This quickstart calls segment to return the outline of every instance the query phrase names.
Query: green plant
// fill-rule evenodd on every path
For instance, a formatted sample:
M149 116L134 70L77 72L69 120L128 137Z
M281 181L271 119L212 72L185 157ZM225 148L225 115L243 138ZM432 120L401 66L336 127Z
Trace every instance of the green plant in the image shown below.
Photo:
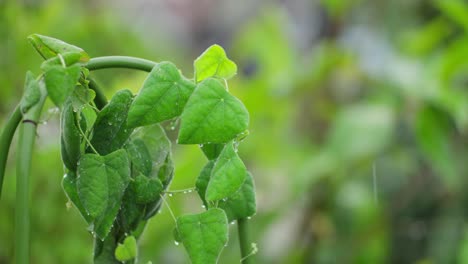
M219 45L213 45L194 61L195 79L185 78L173 63L167 62L158 63L138 58L118 56L90 58L82 49L53 38L33 34L28 40L45 60L41 66L42 73L36 77L29 71L26 75L24 96L7 123L0 138L0 194L10 142L19 124L19 136L17 170L16 263L28 263L29 218L28 213L28 186L33 145L41 111L48 97L61 110L61 156L66 171L62 184L65 193L81 214L94 238L94 263L137 263L137 241L144 230L147 221L158 212L163 203L167 205L164 196L173 192L168 190L173 177L174 165L172 159L171 142L167 136L161 122L172 121L172 128L180 121L177 144L198 144L208 160L197 180L195 189L199 194L207 211L197 214L175 217L175 239L184 245L192 262L205 264L216 263L221 251L228 241L228 222L238 221L239 238L243 263L250 263L256 250L255 244L249 244L247 221L256 211L256 205L253 179L237 153L238 145L248 133L249 114L243 103L228 92L227 80L236 74L237 68ZM117 91L109 102L90 76L90 71L108 68L126 68L146 71L150 73L136 97L128 90Z

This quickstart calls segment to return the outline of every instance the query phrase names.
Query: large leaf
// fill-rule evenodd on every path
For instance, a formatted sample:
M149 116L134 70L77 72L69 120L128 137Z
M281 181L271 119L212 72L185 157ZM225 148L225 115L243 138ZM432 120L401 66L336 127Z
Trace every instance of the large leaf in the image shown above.
M45 59L49 59L58 55L58 54L73 53L80 53L80 62L85 62L89 60L89 56L83 49L54 38L37 34L33 34L29 36L28 35L28 39L33 46L40 55Z
M237 67L235 63L229 59L228 59L224 50L221 46L215 44L211 46L195 60L194 64L196 80L198 82L210 77L218 77L228 79L234 76L237 72Z
M76 171L78 162L81 156L80 143L81 145L81 135L75 119L75 114L70 100L65 103L64 108L61 114L61 154L62 160L64 164L68 169L72 171Z
M57 107L61 107L66 100L72 93L77 83L80 76L81 69L80 65L76 64L69 67L65 68L61 66L50 66L44 74L44 78L48 94L51 99Z
M24 94L20 104L21 112L24 113L31 107L37 103L38 102L39 102L41 96L41 92L39 87L39 83L35 78L32 72L28 71L26 75L24 89Z
M134 138L125 145L125 149L126 149L130 159L132 163L132 175L138 175L139 172L147 176L150 176L152 169L153 163L151 155L144 141L140 138Z
M190 257L193 264L216 264L221 252L228 240L228 224L226 216L223 210L214 208L199 214L181 216L177 218L176 235L177 239L182 242Z
M169 62L163 62L156 65L150 73L144 83L139 93L132 104L128 116L128 126L131 127L143 126L153 124L179 116L182 112L187 101L195 88L195 84L191 81L182 76L180 72L175 65Z
M212 170L211 177L207 187L205 198L208 201L216 201L228 197L238 191L245 180L247 171L245 166L234 149L233 142L229 142L225 147L219 156Z
M83 155L79 162L78 169L77 189L81 202L92 219L95 219L94 226L94 230L101 239L105 238L110 230L120 207L122 198L125 190L130 180L130 164L125 150L118 150L105 156L101 156L94 154L87 154Z
M178 144L185 144L223 143L228 142L247 129L249 121L249 115L247 110L240 100L228 93L224 87L218 80L212 79L207 79L200 83L195 90L189 100L181 116L181 125L178 138Z
M73 171L69 171L64 177L62 180L62 187L69 200L73 203L87 223L91 223L92 221L91 217L89 216L79 198L79 196L77 191L76 180L76 175Z
M129 90L121 90L114 95L108 105L105 106L98 115L94 127L94 134L91 143L98 152L102 155L110 153L122 147L129 137L132 131L132 129L127 128L126 123L127 116L130 105L131 104L133 95Z

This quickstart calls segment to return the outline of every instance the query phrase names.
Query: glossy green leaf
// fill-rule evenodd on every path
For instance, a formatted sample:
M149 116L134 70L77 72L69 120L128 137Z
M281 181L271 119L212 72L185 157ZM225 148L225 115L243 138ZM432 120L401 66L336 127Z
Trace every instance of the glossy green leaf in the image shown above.
M21 112L23 113L27 112L27 110L38 102L39 102L41 95L39 84L39 83L35 78L32 72L28 71L26 75L24 89L24 94L20 104Z
M145 205L137 203L136 200L137 194L135 190L135 181L131 181L125 192L122 202L120 210L118 216L118 223L124 232L131 233L137 228L145 213Z
M223 150L216 161L212 170L211 177L207 187L205 198L208 201L216 201L230 196L239 190L245 180L247 171L245 166L234 149L233 143L231 141Z
M163 189L163 186L161 182L158 178L149 178L141 174L136 177L133 185L132 186L136 194L136 202L141 204L145 204L153 202L159 199L161 193Z
M72 93L77 83L80 76L81 67L76 64L69 67L65 68L61 66L53 66L48 69L44 74L44 78L46 86L47 91L49 96L56 106L61 107L66 100Z
M248 171L246 177L246 178L240 189L232 195L220 201L219 202L218 206L225 211L229 222L253 216L256 212L256 206L255 187L252 175Z
M249 122L249 115L247 110L240 100L228 93L224 87L218 80L212 79L207 79L200 83L196 88L189 100L181 116L181 124L178 139L178 144L192 144L223 143L228 142L247 129Z
M72 171L76 171L79 160L81 156L81 151L80 147L81 143L81 134L77 125L74 111L71 102L67 101L64 106L63 110L61 114L61 157L64 164L68 169Z
M196 80L198 82L210 77L218 77L228 79L234 76L237 72L237 67L235 63L229 59L228 59L224 50L221 46L215 44L211 46L205 51L195 60L194 64Z
M57 39L50 37L37 34L33 34L27 37L29 41L40 55L45 59L49 59L53 57L57 56L57 54L74 53L80 53L80 62L87 62L89 59L89 55L82 49L73 45L69 44Z
M236 220L253 216L256 212L256 207L255 188L253 178L251 174L247 172L246 178L239 190L230 196L220 200L217 207L224 210L227 216L229 222ZM214 166L214 161L209 161L203 169L197 179L196 184L197 191L205 206L208 208L209 206L205 199L206 191L211 176L212 170Z
M94 154L87 154L83 155L79 162L78 169L77 189L81 201L92 219L95 219L94 225L94 229L97 235L102 239L106 237L111 228L120 207L122 197L127 186L130 181L130 164L125 150L118 150L105 156L101 156Z
M79 198L76 185L76 175L73 171L69 171L64 177L62 180L62 187L69 200L73 203L87 223L91 223L92 221L91 217L89 216Z
M180 72L175 65L169 62L161 62L155 66L146 79L139 93L131 105L128 116L128 127L135 127L153 124L179 116L182 112L187 101L195 88L195 84L191 81L182 76Z
M133 259L136 258L137 254L137 242L134 236L127 236L122 244L119 243L115 251L115 258L120 261L128 261Z
M87 131L86 132L92 128L97 118L97 116L96 112L91 105L84 105L82 109L81 110L81 115L84 119L86 124Z
M225 144L202 144L200 147L203 152L208 159L209 160L213 160L217 158L220 154L224 148Z
M102 155L110 153L122 147L128 139L133 130L126 127L126 123L127 115L133 96L129 90L121 90L116 93L108 104L101 111L98 115L94 127L94 132L91 143L98 152Z
M176 227L177 237L183 244L188 253L192 263L195 264L216 264L222 250L225 246L228 240L228 224L226 216L223 210L215 208L212 208L205 212L199 214L185 215L177 218L177 225Z

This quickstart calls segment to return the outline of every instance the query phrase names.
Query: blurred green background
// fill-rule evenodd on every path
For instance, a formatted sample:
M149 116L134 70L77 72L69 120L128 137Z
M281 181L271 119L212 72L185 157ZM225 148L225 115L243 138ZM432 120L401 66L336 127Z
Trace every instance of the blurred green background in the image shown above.
M258 244L257 263L444 263L468 263L468 191L468 97L468 2L461 0L259 0L255 1L205 0L130 0L0 0L0 115L3 121L20 99L25 73L29 69L38 74L41 59L25 39L31 32L52 36L81 47L92 56L125 55L144 57L156 61L170 60L180 67L186 76L192 77L192 61L205 49L213 43L221 44L239 67L239 73L230 83L230 91L244 101L251 114L250 135L240 147L240 154L255 177L259 212L251 221L253 241ZM40 126L33 162L31 244L32 263L91 263L92 239L75 208L67 209L67 200L60 186L63 170L60 162L58 116L50 105L43 115L44 125ZM173 221L165 207L150 223L140 243L140 263L189 263L182 246L176 246L172 237ZM15 165L14 142L0 204L0 264L14 262ZM192 187L205 159L197 147L174 146L177 170L171 189ZM120 89L127 88L137 92L145 77L145 73L117 70L92 72L108 96ZM176 215L201 211L201 202L195 193L176 195L167 199ZM220 263L239 263L236 227L232 225L230 243L221 256Z

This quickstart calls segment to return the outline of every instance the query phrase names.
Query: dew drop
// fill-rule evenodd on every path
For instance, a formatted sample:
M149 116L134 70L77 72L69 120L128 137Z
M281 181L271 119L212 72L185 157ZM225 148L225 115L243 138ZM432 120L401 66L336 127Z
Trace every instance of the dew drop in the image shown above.
M171 130L175 130L175 126L171 126L170 128Z
M202 208L205 209L206 209L206 206L205 205L201 205Z
M179 242L175 241L174 240L174 244L177 246L179 246Z
M171 197L174 195L171 193L168 194L170 198Z
M234 225L235 223L235 221L230 222L231 225Z

